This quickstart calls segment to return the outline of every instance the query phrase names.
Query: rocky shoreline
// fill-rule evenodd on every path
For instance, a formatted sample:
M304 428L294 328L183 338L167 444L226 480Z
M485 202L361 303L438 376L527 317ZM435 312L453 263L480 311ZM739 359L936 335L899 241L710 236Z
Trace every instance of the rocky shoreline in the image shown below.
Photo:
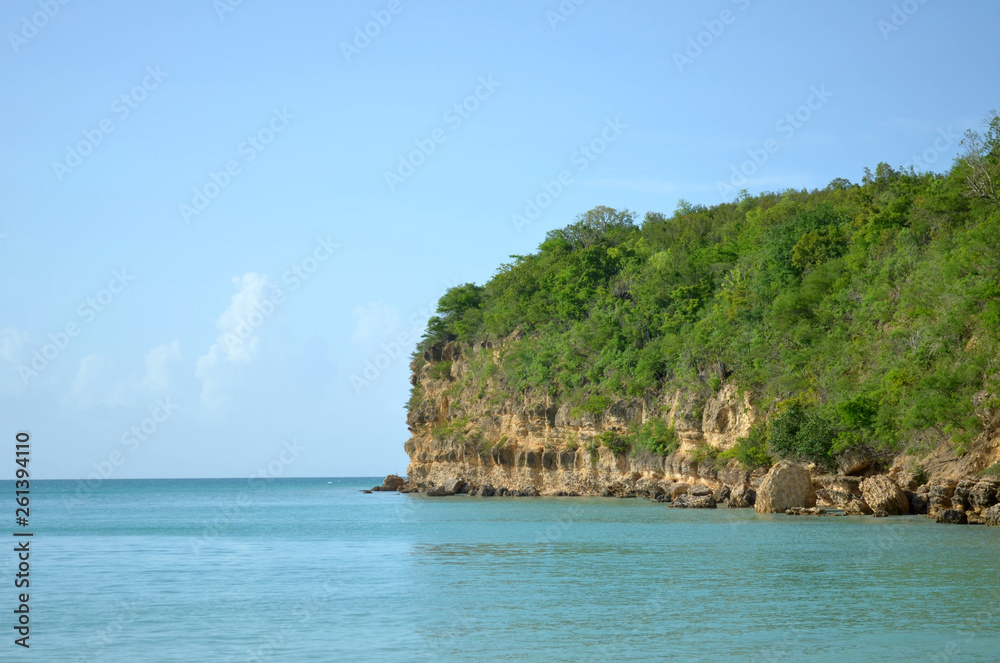
M406 419L411 436L404 447L410 459L406 477L390 476L377 490L423 493L428 496L466 495L483 497L592 496L651 499L675 508L754 508L760 513L788 513L798 515L864 515L875 516L924 515L945 523L999 524L1000 478L982 475L990 467L1000 467L1000 409L990 407L984 393L977 394L973 404L986 432L958 456L947 439L934 443L921 455L891 455L871 449L854 449L836 456L834 470L780 460L769 469L749 469L723 452L733 448L764 415L756 410L749 395L732 382L723 382L715 388L666 386L660 391L591 408L557 401L545 393L515 393L491 376L503 353L515 348L521 337L517 333L498 342L445 342L432 346L411 363L413 392ZM676 447L665 455L642 449L622 449L606 443L607 436L620 436L657 418L676 433Z
M792 516L861 516L884 517L908 515L923 515L944 524L981 524L1000 527L1000 481L989 480L945 482L919 486L914 490L901 486L886 475L877 475L863 479L856 477L829 475L813 477L805 467L784 461L777 464L755 485L749 482L733 486L724 485L714 490L707 485L678 482L656 483L629 491L607 491L601 496L621 498L644 498L674 508L753 508L759 513L781 513ZM539 492L532 486L514 489L489 485L475 485L454 477L439 485L416 485L397 475L388 475L382 484L364 492L421 493L429 497L459 496L482 497L540 497ZM550 496L579 497L577 493L557 492Z

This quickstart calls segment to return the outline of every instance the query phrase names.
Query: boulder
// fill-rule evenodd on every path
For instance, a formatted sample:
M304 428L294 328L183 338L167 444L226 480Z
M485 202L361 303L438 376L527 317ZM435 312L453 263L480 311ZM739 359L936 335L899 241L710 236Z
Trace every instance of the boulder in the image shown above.
M1000 527L1000 504L987 508L983 513L985 526Z
M945 509L940 512L937 517L936 522L947 524L968 524L968 519L966 514L962 511L951 509Z
M670 498L674 500L681 495L685 494L689 491L690 487L688 484L683 483L679 483L672 486L669 492Z
M929 514L934 515L939 511L952 508L951 498L957 482L952 481L948 481L943 483L939 483L929 486L927 494L929 501Z
M411 484L407 484L400 488L399 493L406 494L419 492L419 488L416 486Z
M909 513L910 508L909 501L901 488L886 475L877 475L868 478L861 482L860 487L864 501L875 511L884 511L889 515L903 515Z
M538 497L539 494L536 488L532 486L528 486L521 491L524 496L529 497Z
M792 515L796 516L800 515L815 516L821 516L827 513L825 509L814 507L810 508L790 508L785 511L786 515Z
M816 500L815 493L809 472L801 466L787 461L779 461L768 473L759 487L755 504L755 508L758 513L783 513L790 508L815 506Z
M889 515L887 511L880 509L875 511L873 514L873 517L877 518L881 518L888 517Z
M478 495L482 497L493 497L496 493L496 489L492 485L486 484L481 487L478 492Z
M385 478L381 487L381 491L397 491L401 489L405 483L404 479L397 475L390 474Z
M728 504L729 508L750 508L754 506L756 499L756 491L746 483L742 483L731 489Z
M689 489L687 494L691 496L698 497L702 497L713 494L712 489L707 486L699 484L694 486Z
M425 495L430 497L447 496L455 493L450 493L442 486L429 486L425 491Z
M871 515L873 512L869 505L862 500L857 498L853 498L843 506L844 512L847 515Z
M449 478L444 481L443 488L446 494L451 495L463 492L468 484L464 480L456 478Z

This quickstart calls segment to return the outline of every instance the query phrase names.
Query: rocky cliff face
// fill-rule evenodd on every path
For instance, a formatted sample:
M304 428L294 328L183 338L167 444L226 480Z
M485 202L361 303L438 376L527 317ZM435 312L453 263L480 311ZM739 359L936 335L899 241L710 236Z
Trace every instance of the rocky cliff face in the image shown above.
M760 486L766 472L744 470L736 460L716 461L718 453L734 446L761 416L737 385L725 382L717 391L674 389L612 404L598 413L554 400L546 394L512 394L492 377L501 353L519 340L516 335L500 343L444 343L433 346L411 364L414 393L406 422L412 435L404 447L410 458L407 483L423 491L449 483L476 491L485 485L500 492L549 495L678 496L690 487L707 486L718 496L744 492ZM980 493L996 496L1000 482L971 480L973 475L1000 459L1000 434L977 445L975 452L958 457L942 447L926 457L875 458L853 453L840 459L840 475L813 476L818 503L870 513L861 490L862 477L886 473L906 494L927 509L953 508L955 494L963 495L982 482ZM660 418L677 432L677 451L665 456L647 451L617 453L597 442L602 433L626 433L630 426ZM913 473L916 459L932 474L921 489ZM989 500L977 499L973 509L982 513ZM983 415L1000 423L1000 413L987 412Z

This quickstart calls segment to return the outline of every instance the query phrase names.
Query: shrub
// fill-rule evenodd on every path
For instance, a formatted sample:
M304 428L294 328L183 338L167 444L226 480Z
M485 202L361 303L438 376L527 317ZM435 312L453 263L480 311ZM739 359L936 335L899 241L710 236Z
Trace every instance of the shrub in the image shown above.
M680 441L675 428L667 425L665 421L657 417L649 420L639 428L633 436L633 447L645 449L657 454L665 456L673 453L678 449Z
M735 446L719 454L718 459L722 460L737 459L746 469L764 468L769 467L773 462L768 450L767 425L763 422L759 422L749 429L748 436L738 439Z
M431 379L439 380L446 379L451 379L451 375L452 361L442 361L433 365L430 369L428 374Z
M605 447L612 451L614 455L621 455L627 452L631 445L627 437L613 431L606 431L599 434L596 439L599 441L600 445Z
M831 451L836 432L832 425L812 408L808 409L796 400L786 401L783 407L770 423L768 434L769 447L772 452L781 457L800 460L809 460L825 466L832 465Z

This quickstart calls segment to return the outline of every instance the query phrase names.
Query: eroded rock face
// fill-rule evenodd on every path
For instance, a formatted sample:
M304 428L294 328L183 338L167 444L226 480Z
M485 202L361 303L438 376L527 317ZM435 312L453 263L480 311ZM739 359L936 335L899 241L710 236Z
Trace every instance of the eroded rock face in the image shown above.
M781 461L772 467L758 489L755 508L758 513L783 513L787 510L793 508L814 507L816 503L816 498L810 474L806 469L799 465L786 461Z
M999 504L986 509L983 514L984 518L984 524L988 526L1000 527L1000 504Z
M883 511L888 515L903 515L909 513L910 505L906 495L901 488L886 475L878 475L868 478L861 482L860 487L864 500L870 508L876 511Z

